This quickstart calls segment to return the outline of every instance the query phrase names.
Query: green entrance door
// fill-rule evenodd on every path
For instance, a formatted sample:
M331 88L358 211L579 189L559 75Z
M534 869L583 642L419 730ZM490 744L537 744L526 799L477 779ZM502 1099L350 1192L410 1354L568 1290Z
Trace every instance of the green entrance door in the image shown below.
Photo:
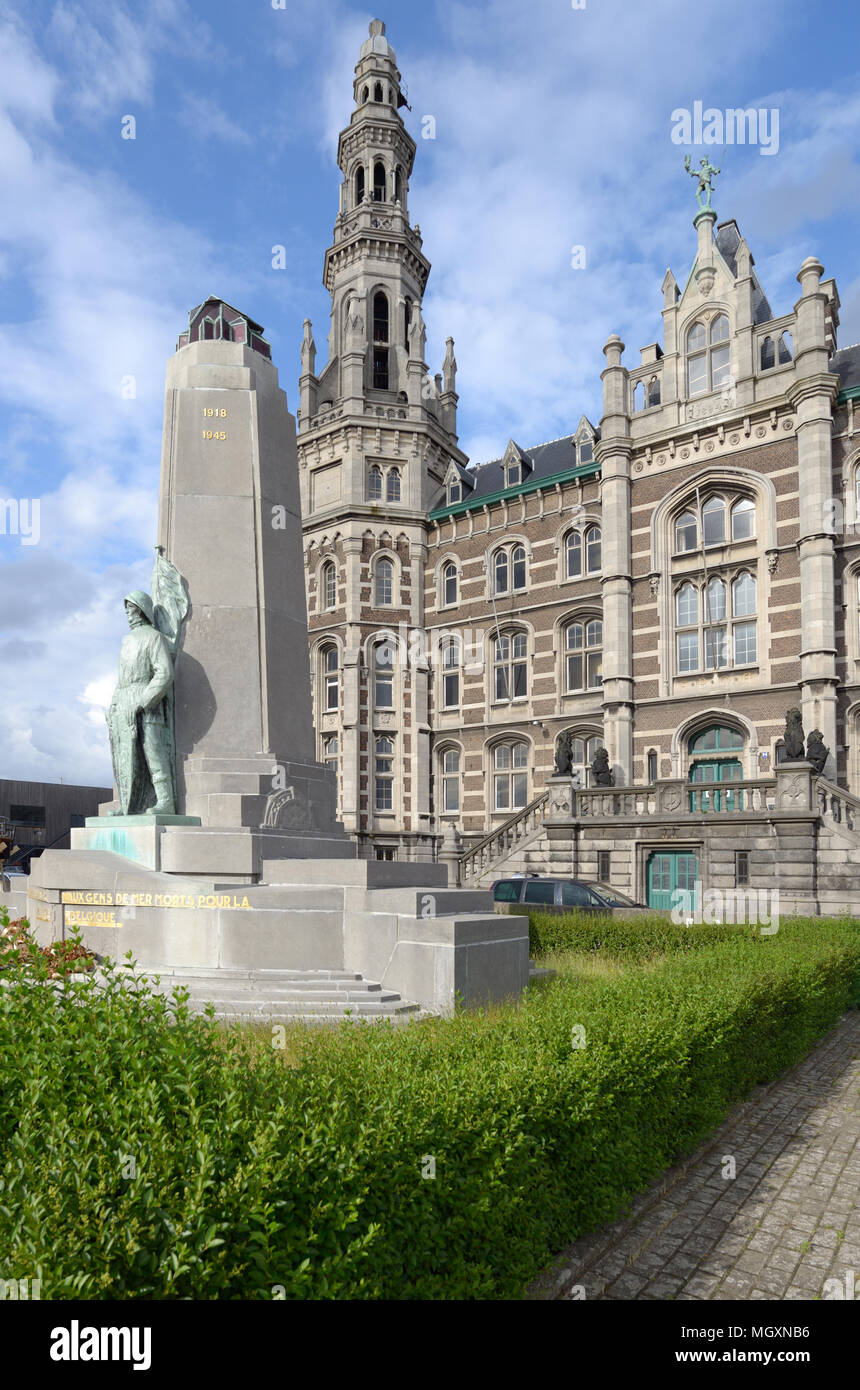
M742 736L735 730L719 726L713 726L692 738L689 747L691 759L689 777L694 786L689 795L691 812L730 812L743 809L743 788L732 788L731 783L741 781L743 777L742 766L739 757L729 755L741 750L743 743Z
M650 855L647 864L647 906L665 910L677 907L691 911L696 907L696 884L699 878L699 868L697 856L687 853L658 851Z

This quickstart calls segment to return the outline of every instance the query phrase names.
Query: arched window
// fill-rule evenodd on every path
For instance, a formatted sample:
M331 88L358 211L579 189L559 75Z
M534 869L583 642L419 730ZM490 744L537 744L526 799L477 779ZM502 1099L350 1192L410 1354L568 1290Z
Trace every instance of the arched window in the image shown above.
M386 171L382 161L376 161L374 165L373 186L373 200L377 202L384 202L386 199Z
M714 390L728 382L730 378L730 358L729 323L726 314L718 314L707 331L703 322L696 322L688 330L686 339L688 392L690 396Z
M461 664L460 643L458 638L454 636L446 636L441 643L442 661L442 705L444 709L457 708L460 704L460 668Z
M332 766L337 770L339 757L339 742L337 733L325 735L322 740L321 751L321 760L324 764Z
M388 812L393 810L393 786L394 742L389 736L376 737L374 751L374 804L377 812Z
M394 678L393 674L394 652L394 643L390 639L376 643L373 649L373 706L378 709L392 709L394 705Z
M403 345L408 354L409 351L409 331L411 319L412 305L412 300L407 297L404 302L404 326ZM408 401L408 396L404 398Z
M760 366L762 371L768 370L774 367L775 363L775 354L774 341L770 336L766 336L761 342L760 361Z
M333 609L336 605L336 568L333 562L327 561L323 567L321 589L322 589L323 603L325 609Z
M692 583L686 582L678 591L676 595L676 623L678 627L690 627L698 624L698 591Z
M527 573L526 550L521 544L501 548L494 553L492 570L493 582L493 593L498 594L520 591L526 588Z
M462 483L459 478L452 478L448 485L448 505L453 505L462 501Z
M527 698L527 659L528 641L526 633L521 632L499 634L494 638L493 647L494 682L494 701L498 703Z
M591 763L598 749L604 746L602 736L574 736L571 742L571 773L575 786L584 787L591 783Z
M583 554L582 539L581 533L577 531L572 531L567 534L565 545L566 565L566 578L576 578L582 575Z
M377 81L374 85L374 102L381 103L384 101L383 87L381 82Z
M402 173L401 168L398 164L395 169L394 180L394 198L396 203L402 202Z
M784 330L779 339L777 353L778 361L780 365L790 362L793 354L792 352L793 342L791 333L788 330Z
M391 468L388 473L386 481L386 500L389 502L399 502L401 499L401 477L398 468Z
M693 512L686 510L678 517L675 524L675 551L680 552L688 552L696 549L698 542L698 530L696 518Z
M719 497L711 497L704 505L702 509L702 526L704 543L706 547L724 544L726 539L726 508L725 501Z
M393 604L393 580L394 570L393 561L386 559L381 559L376 563L374 578L374 607L390 606Z
M566 691L570 693L599 688L602 683L602 647L603 625L601 620L594 619L587 621L574 621L565 628L565 661Z
M756 589L756 579L748 572L742 572L734 580L732 584L732 617L748 617L755 614L757 606Z
M458 813L460 809L460 751L456 748L447 748L442 751L440 756L442 789L442 814Z
M505 594L508 590L508 577L509 571L507 550L501 549L495 553L493 571L494 590L496 594Z
M373 298L373 389L387 390L389 386L389 350L387 345L389 340L389 309L387 297L383 291L378 291Z
M365 193L365 171L363 166L360 164L355 173L355 205L358 206L363 202Z
M494 805L495 811L505 811L521 809L527 805L528 797L528 744L518 740L497 744L493 751Z
M633 392L633 406L634 412L638 412L644 409L646 401L645 389L645 385L643 381L636 381Z
M659 379L656 376L651 378L648 384L647 395L647 403L648 407L656 406L660 404L661 400L661 387Z
M714 576L703 586L701 596L694 584L688 581L677 590L675 607L677 667L679 675L703 670L713 672L726 668L755 664L757 657L757 626L755 621L757 601L755 576L747 571L741 571L727 584L720 576ZM731 608L729 608L729 587L731 591Z
M755 504L751 499L743 498L733 505L731 515L731 533L732 541L741 541L753 538L755 534Z
M375 465L369 469L368 478L368 500L381 500L382 496L382 473L379 467Z
M518 545L513 548L511 559L511 569L512 581L511 586L513 591L521 590L526 587L526 553L524 547Z
M442 575L442 601L444 606L451 606L456 604L458 600L458 574L456 565L449 561L443 566Z
M321 660L323 683L323 707L325 711L337 710L339 703L339 669L338 648L332 644L321 649Z
M586 569L589 574L600 572L602 562L601 557L601 531L599 527L593 526L587 530L585 535Z

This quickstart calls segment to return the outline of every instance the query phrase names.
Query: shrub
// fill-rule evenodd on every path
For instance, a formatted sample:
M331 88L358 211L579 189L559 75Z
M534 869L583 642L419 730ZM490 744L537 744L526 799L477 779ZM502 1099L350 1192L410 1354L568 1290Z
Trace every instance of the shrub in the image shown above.
M614 980L558 981L513 1005L407 1026L349 1024L307 1037L293 1066L275 1049L189 1013L180 993L172 1002L151 994L126 966L106 970L103 988L92 980L47 984L23 968L0 998L0 1277L40 1277L43 1298L272 1298L274 1288L286 1298L493 1299L516 1297L561 1246L618 1214L630 1196L719 1123L730 1103L799 1059L857 997L860 945L856 923L793 921L773 938L738 937L674 955L649 972L630 970ZM585 1048L572 1047L573 1025L585 1028Z
M668 917L643 913L629 918L574 912L556 914L533 911L529 913L530 952L535 957L569 950L586 953L602 953L612 958L640 962L658 955L695 950L713 944L748 938L752 929L744 925L722 924L695 924L689 927L673 923Z

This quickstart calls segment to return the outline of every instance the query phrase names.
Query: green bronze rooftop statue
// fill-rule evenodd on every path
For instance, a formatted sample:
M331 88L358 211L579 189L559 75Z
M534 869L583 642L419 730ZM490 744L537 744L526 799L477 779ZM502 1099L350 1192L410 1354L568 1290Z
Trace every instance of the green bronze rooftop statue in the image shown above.
M720 172L720 168L711 164L707 156L701 157L699 170L692 168L690 156L686 154L684 167L689 174L698 180L696 195L700 210L711 210L711 198L713 190L713 180ZM705 194L707 195L706 200L702 201Z
M182 577L158 549L152 580L153 597L138 589L128 594L124 601L130 631L121 644L118 681L107 716L118 806L113 815L176 814L176 766L174 728L173 665L189 604Z

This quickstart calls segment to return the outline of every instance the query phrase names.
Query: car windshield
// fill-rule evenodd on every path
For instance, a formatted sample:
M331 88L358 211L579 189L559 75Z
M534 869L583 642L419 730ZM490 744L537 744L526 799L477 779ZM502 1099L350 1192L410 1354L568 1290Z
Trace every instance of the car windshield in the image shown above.
M598 883L589 886L607 903L612 906L636 906L635 901L629 897L605 884Z

